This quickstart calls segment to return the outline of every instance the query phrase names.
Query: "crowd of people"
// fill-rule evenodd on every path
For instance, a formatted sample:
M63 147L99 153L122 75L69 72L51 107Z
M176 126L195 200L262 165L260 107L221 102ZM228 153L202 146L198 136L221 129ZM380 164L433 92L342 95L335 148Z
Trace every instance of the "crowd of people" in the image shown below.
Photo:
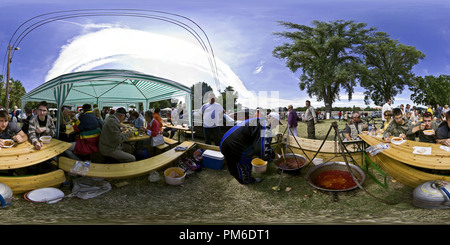
M411 109L410 105L406 105L406 108L402 105L396 108L391 108L391 100L388 100L384 105L382 109L382 125L380 129L373 128L378 132L382 132L384 142L391 142L391 136L398 137L405 140L411 140L415 141L418 136L419 143L420 142L444 144L442 145L450 146L450 110L447 105L442 108L438 105L435 110L432 110L431 105L426 111L422 113L414 106ZM345 131L345 136L347 140L356 140L361 132L369 130L369 126L361 120L361 116L358 112L354 112L352 120L347 123Z
M62 154L76 160L86 160L95 155L99 158L113 159L113 162L130 162L136 160L135 151L146 149L149 155L152 151L151 139L159 134L163 133L162 125L162 120L160 116L160 109L156 108L153 112L149 110L144 113L139 113L133 110L127 112L123 107L100 111L97 105L92 108L90 104L84 104L79 114L66 108L62 110L60 118L60 133L66 131L68 127L72 127L76 134L75 138L67 141L71 141L72 146ZM4 143L4 139L11 139L19 144L29 141L37 151L43 148L43 143L39 140L41 136L50 136L54 139L57 135L56 124L56 119L50 114L48 105L46 101L43 101L38 104L36 109L32 111L30 108L25 108L26 119L22 120L21 128L15 119L14 121L15 114L10 114L5 110L0 110L0 148ZM136 129L139 134L147 134L151 138L137 142L125 142L136 131L128 130L132 127L123 124L126 119Z

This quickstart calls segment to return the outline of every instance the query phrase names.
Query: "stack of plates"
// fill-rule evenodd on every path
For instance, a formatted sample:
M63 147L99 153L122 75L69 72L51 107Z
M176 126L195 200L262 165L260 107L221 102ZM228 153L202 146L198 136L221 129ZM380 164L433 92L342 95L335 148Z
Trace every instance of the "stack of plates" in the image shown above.
M40 202L51 203L55 203L63 199L64 195L64 193L60 190L56 188L51 187L48 187L44 188L36 189L26 193L24 196L25 199L32 202Z

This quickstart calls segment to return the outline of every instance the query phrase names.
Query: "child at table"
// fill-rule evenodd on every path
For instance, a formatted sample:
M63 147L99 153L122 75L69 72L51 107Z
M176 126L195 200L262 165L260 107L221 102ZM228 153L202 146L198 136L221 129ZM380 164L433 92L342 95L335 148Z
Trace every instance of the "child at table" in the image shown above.
M55 137L56 133L56 128L51 117L47 115L48 111L48 105L46 101L43 101L38 104L37 111L37 115L30 120L28 137L31 143L34 145L35 149L40 150L44 144L38 140L42 136L48 136Z
M28 140L27 136L15 122L9 122L9 116L7 112L8 111L2 110L0 112L0 147L4 147L4 143L3 139L11 139L17 142L18 143L22 143Z

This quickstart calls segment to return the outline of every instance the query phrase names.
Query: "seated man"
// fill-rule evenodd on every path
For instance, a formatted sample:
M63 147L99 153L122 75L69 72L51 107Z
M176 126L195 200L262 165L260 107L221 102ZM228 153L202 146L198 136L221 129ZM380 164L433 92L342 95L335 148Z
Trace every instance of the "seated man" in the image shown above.
M402 110L398 108L394 108L393 111L394 121L390 123L384 132L383 137L385 142L390 142L390 138L389 138L391 135L397 137L410 140L415 140L415 136L413 135L407 136L406 134L411 126L412 126L411 122L408 121L404 118Z
M408 136L416 137L415 136L416 132L418 132L419 136L419 142L434 143L436 143L435 132L436 132L438 128L437 123L433 121L433 117L431 113L427 112L423 114L423 121L420 123L415 124L415 125L408 130L407 135ZM424 134L425 129L426 130L433 130L432 135L428 135Z
M438 144L442 144L450 147L450 111L447 111L445 115L446 121L443 121L439 126L436 132L436 140Z
M76 132L80 133L79 137L76 142L74 149L74 153L78 155L89 155L93 153L98 152L98 145L101 132L101 125L100 121L94 114L91 108L91 104L84 104L82 108L83 108L83 113L81 114L73 127Z
M9 122L9 117L8 112L4 110L0 110L0 147L4 147L4 141L1 139L11 139L17 142L18 143L22 143L28 140L27 136L15 122Z
M56 129L51 116L47 115L48 111L48 105L46 101L43 101L38 104L37 111L37 115L33 117L30 121L29 126L29 132L28 137L30 141L38 151L43 147L43 143L38 140L42 136L48 136L55 137L56 133Z
M137 111L133 111L130 116L132 120L132 124L135 128L140 129L143 127L144 127L144 119L141 114L140 115Z
M121 162L131 162L136 160L135 156L127 152L133 152L129 144L122 144L132 135L132 131L122 132L121 128L121 124L124 120L127 112L124 108L118 108L115 113L109 116L104 122L99 142L99 150L102 155L111 157Z
M22 122L23 122L22 127L22 131L26 134L28 134L29 124L30 121L33 116L32 111L30 107L25 107L25 109L26 119L23 119Z
M364 130L362 129L367 129L367 125L363 123L361 119L360 118L360 114L357 112L356 111L353 115L353 119L348 122L345 129L345 137L348 141L357 140L359 139L358 135Z

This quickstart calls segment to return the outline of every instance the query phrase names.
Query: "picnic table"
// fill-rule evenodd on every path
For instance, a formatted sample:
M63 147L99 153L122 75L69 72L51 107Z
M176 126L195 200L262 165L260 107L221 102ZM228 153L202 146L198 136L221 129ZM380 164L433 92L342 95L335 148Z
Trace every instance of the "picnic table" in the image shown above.
M8 148L1 148L0 153L0 170L15 169L34 165L43 162L61 154L72 146L72 144L53 138L49 144L43 144L42 150L36 150L32 144L28 141L20 144L15 143L14 147Z
M180 137L182 133L183 132L190 131L190 128L188 127L184 127L180 125L175 125L167 124L162 125L167 128L175 129L178 130L178 143L182 142L180 141Z

